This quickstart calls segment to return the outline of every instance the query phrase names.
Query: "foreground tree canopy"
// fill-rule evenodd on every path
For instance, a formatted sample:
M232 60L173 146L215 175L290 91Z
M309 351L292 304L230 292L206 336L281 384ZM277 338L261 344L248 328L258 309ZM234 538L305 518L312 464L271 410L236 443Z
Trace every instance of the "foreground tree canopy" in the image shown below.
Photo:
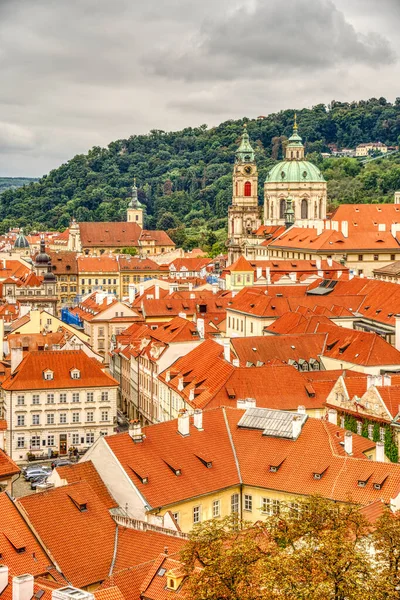
M341 505L315 497L293 503L280 513L252 525L234 516L219 520L213 520L196 527L191 534L189 542L182 553L182 558L188 578L187 583L188 597L194 600L335 600L387 600L400 598L400 517L386 509L373 527L364 517L356 505Z
M127 201L135 175L139 186L139 199L146 207L146 227L167 229L177 243L189 249L199 245L206 250L218 251L224 247L227 210L231 197L231 174L234 155L245 121L255 149L259 171L259 199L262 204L263 182L270 167L281 158L284 144L292 130L294 110L286 110L259 119L228 121L208 130L206 125L168 133L158 130L110 143L107 148L94 147L85 155L78 155L37 182L6 191L0 197L0 234L12 226L41 229L49 228L60 229L67 227L73 215L79 221L125 220ZM393 105L382 98L350 103L332 102L330 106L321 105L297 111L300 130L309 158L318 164L328 181L328 192L333 205L343 202L392 202L393 191L400 188L400 158L397 154L374 161L365 166L353 158L323 159L320 153L329 150L328 144L353 148L361 142L378 141L397 146L400 134L400 98Z

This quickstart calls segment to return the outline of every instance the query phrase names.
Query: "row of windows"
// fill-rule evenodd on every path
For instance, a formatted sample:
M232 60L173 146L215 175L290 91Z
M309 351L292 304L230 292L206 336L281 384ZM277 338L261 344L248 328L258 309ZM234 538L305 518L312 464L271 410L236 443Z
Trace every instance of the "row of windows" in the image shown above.
M281 508L281 500L273 499L266 497L261 497L258 509L263 514L270 516L280 514ZM231 514L239 514L240 504L240 495L237 493L231 495ZM250 494L245 494L243 500L243 507L245 512L253 512L254 503L253 502L253 496ZM202 518L202 505L195 505L192 510L192 516L193 524L201 523ZM221 500L214 500L212 504L212 518L217 518L221 516ZM292 501L289 505L289 510L298 510L298 504ZM175 512L173 515L178 525L180 517L179 512Z
M228 316L228 327L241 332L243 333L244 331L244 320ZM253 332L253 322L250 321L250 334L254 333Z
M117 285L117 279L102 279L102 284L105 285L108 283L108 285ZM93 283L94 285L98 285L101 284L101 280L97 279L93 279ZM87 279L87 285L92 285L92 279L91 278ZM81 281L81 285L85 285L85 281L84 277Z
M35 450L40 449L41 446L55 447L55 435L49 435L43 439L39 436L32 436L30 440L30 449ZM76 433L72 434L71 441L72 445L76 446L81 444L85 444L89 445L94 443L94 433L88 432L85 436L81 436ZM25 436L17 436L17 448L23 449L27 447L27 441Z
M58 403L67 403L68 395L72 403L79 403L81 400L81 392L73 392L72 394L64 393L58 393ZM46 393L46 404L54 404L56 400L56 393ZM17 396L17 406L24 406L26 397L22 394ZM32 394L32 405L40 405L40 394ZM94 392L86 392L85 401L88 402L94 402ZM101 402L106 402L109 400L109 396L108 391L103 391L100 396Z
M368 428L368 438L373 441L374 429L374 425L369 423ZM385 427L379 427L379 437L381 442L385 442L385 431L386 431ZM357 421L356 428L356 432L358 435L362 435L363 425L362 421ZM341 415L340 420L340 427L344 429L345 427L345 417ZM377 407L380 405L374 405Z
M56 421L55 413L46 413L46 425L54 425ZM17 426L26 426L26 420L25 415L17 415ZM94 411L89 411L85 413L85 418L86 422L94 422ZM72 412L72 423L80 423L81 413L79 412ZM67 424L67 413L59 413L59 424ZM32 425L40 425L40 414L32 414ZM108 411L101 411L101 422L109 422L109 415Z

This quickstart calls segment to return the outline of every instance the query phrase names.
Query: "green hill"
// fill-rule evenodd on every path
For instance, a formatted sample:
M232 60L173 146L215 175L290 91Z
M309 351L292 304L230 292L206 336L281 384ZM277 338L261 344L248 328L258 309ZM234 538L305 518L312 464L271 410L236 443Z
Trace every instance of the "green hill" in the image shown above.
M14 224L29 228L66 228L74 215L77 220L123 220L132 182L135 175L139 188L139 199L146 207L146 227L169 229L176 242L190 248L198 245L216 251L224 246L227 209L231 199L231 176L233 160L244 122L248 123L249 134L256 151L259 173L259 196L262 203L263 182L269 169L282 155L282 144L292 132L294 110L287 110L254 120L232 120L210 129L205 125L176 132L152 131L147 135L137 135L110 143L107 148L94 147L85 155L78 155L35 183L6 191L0 197L0 232ZM332 102L329 108L322 104L309 109L297 110L299 127L309 158L318 164L328 181L330 199L333 205L342 202L390 202L395 190L400 188L400 154L373 161L364 166L357 159L339 158L323 159L320 153L328 150L328 144L353 148L361 142L378 141L397 146L400 134L400 97L392 104L381 98L351 103Z
M15 189L22 186L29 184L29 183L38 181L38 178L16 177L0 177L0 194L6 190Z

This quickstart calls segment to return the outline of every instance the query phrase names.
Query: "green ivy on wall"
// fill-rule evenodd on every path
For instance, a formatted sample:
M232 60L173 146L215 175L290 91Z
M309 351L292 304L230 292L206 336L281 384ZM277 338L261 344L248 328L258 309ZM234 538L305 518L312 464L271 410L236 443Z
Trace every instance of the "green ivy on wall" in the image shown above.
M384 444L385 454L391 462L397 463L399 458L399 452L397 444L395 440L395 435L391 426L382 424L368 419L363 419L362 424L361 435L369 440L369 434L368 429L369 425L373 425L373 433L372 438L375 443L381 440L380 432L380 428L384 427L385 431L384 438ZM357 423L359 422L353 415L343 414L344 420L344 425L345 429L354 433L357 433Z

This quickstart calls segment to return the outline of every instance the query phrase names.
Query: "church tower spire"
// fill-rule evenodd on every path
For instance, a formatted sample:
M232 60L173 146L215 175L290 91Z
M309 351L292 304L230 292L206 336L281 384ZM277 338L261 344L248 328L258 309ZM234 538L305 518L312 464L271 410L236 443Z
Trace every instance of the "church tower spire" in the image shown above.
M258 176L257 167L255 159L255 153L251 145L249 135L245 124L240 144L235 153L235 163L233 173L233 187L232 204L229 208L228 213L228 228L229 264L235 262L245 251L245 247L250 244L253 233L260 225L258 203Z
M143 229L143 208L142 204L138 201L138 189L136 183L136 178L135 176L133 185L131 191L131 198L128 205L127 212L127 222L134 222L138 224Z

